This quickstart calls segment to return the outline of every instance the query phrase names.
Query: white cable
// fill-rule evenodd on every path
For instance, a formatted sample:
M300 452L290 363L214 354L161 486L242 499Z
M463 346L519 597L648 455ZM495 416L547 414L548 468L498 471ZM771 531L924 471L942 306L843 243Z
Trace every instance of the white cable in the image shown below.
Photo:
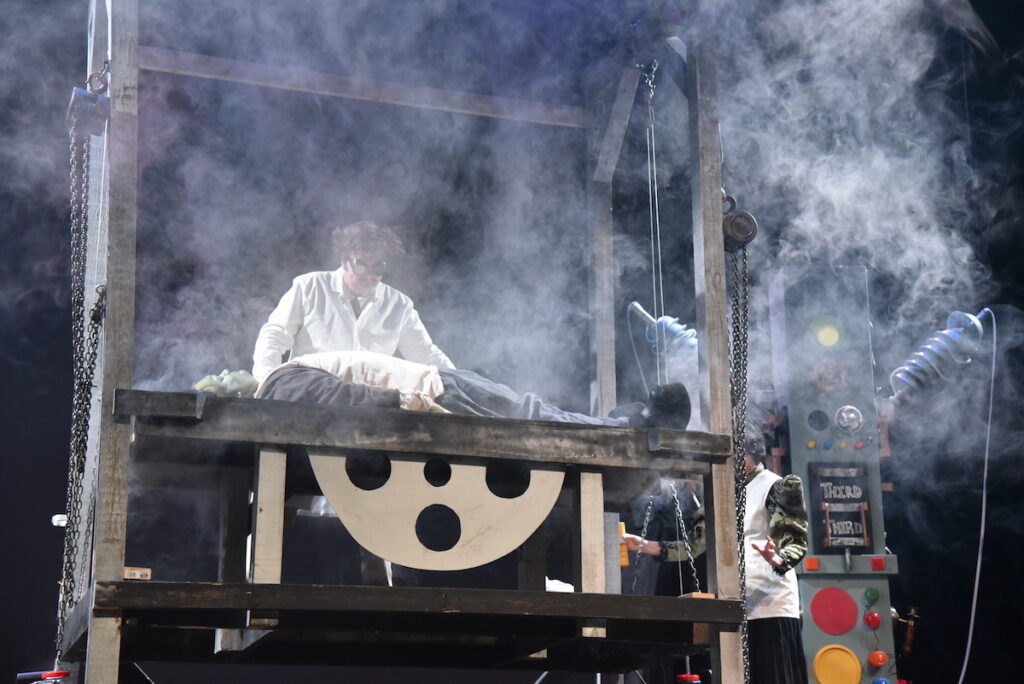
M628 309L626 315L628 332L634 357L643 386L644 396L648 396L650 391L644 370L638 354L635 339L635 334L632 328L631 319Z
M983 466L983 476L981 500L981 517L979 535L978 553L971 608L971 615L963 665L957 684L963 684L971 652L976 616L984 542L985 538L987 510L987 484L994 397L994 384L996 364L997 338L997 330L995 314L992 310L986 307L982 313L987 312L992 316L992 354L990 372L990 391Z
M645 130L647 150L647 161L649 204L649 212L651 255L652 303L653 316L656 320L662 315L659 308L659 292L658 272L660 241L660 229L656 234L656 182L652 175L655 171L651 156L653 133L653 127L649 124ZM656 383L661 384L662 370L663 348L657 324L654 328L654 336L656 367Z

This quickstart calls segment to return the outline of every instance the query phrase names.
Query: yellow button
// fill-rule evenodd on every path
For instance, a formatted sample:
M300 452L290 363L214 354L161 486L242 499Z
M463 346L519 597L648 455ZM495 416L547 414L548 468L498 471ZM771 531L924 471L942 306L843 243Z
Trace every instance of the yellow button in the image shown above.
M862 676L862 669L860 661L850 648L836 644L831 644L821 649L814 658L813 665L813 672L820 684L859 684Z
M838 444L839 449L846 449L848 445L848 442L842 441Z
M807 443L807 447L808 449L812 449L816 448L817 444L815 441L808 441Z

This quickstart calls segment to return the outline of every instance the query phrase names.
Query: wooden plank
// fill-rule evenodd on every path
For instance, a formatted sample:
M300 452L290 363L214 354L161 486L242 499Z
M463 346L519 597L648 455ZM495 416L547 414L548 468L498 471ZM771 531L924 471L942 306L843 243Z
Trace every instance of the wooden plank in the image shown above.
M716 84L714 21L707 21L699 28L700 34L690 65L687 92L693 161L693 229L697 315L701 374L701 415L707 417L709 431L721 433L731 433L731 406L728 355L727 297L722 212L721 153ZM713 522L708 541L708 555L715 560L708 563L709 590L723 597L738 597L740 591L738 570L733 458L713 465L710 478L704 481L712 496L706 506ZM721 672L724 684L738 684L745 681L738 633L718 631L712 641L712 669Z
M617 468L652 469L677 474L706 472L706 462L720 462L729 456L731 440L728 435L662 430L651 431L567 423L490 418L358 407L339 409L304 403L214 398L207 399L203 420L198 422L143 418L143 414L131 413L149 400L143 395L162 394L128 390L118 391L118 416L139 415L134 428L141 435L302 446L313 448L357 448L409 453L508 459ZM659 446L655 455L650 452L651 439Z
M610 184L615 172L629 120L632 111L641 72L637 65L629 65L623 71L599 146L598 155L591 177L596 182Z
M577 592L590 593L605 593L604 538L604 516L603 479L601 472L579 471L574 474L573 490L574 494L574 503L573 510L576 517L574 524L574 574L573 583Z
M284 450L265 448L260 450L253 504L254 511L252 552L252 564L250 572L250 581L256 583L280 583L282 568L284 511L286 464L287 460Z
M613 240L612 189L610 184L591 181L587 185L587 198L592 248L590 273L591 353L595 365L591 402L596 415L607 415L617 404L615 361L615 326L614 299L615 276Z
M123 577L127 510L130 427L113 420L114 389L132 384L134 345L138 162L137 157L137 114L138 72L137 68L138 0L107 0L104 10L94 5L89 14L94 23L90 28L89 59L95 71L101 58L109 57L112 65L108 91L111 107L102 157L106 160L105 186L98 182L90 192L90 203L99 202L106 210L93 215L100 220L89 228L91 233L87 281L106 284L106 312L95 378L100 408L91 423L97 430L98 480L94 528L93 579L115 580ZM90 623L84 676L87 684L114 682L118 679L121 622L119 617L93 617Z
M361 80L328 73L248 62L147 46L139 46L140 69L258 86L424 109L519 121L561 127L586 128L585 110L577 107L452 91L373 80Z
M94 616L91 622L86 652L85 669L85 684L107 684L118 681L118 674L120 661L122 617L116 615L112 616Z
M393 614L415 616L429 614L657 621L676 623L705 622L734 625L738 622L741 608L738 600L671 597L444 588L311 585L138 582L97 582L94 605L99 612L178 611L269 610L280 611Z

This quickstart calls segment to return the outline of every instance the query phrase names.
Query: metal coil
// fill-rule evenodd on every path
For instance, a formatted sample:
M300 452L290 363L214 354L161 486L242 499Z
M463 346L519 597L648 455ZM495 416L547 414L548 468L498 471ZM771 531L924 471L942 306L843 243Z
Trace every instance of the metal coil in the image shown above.
M971 363L973 355L977 350L984 332L979 316L957 311L948 316L945 329L938 331L930 338L900 366L890 374L890 383L893 393L891 399L908 395L928 388L940 381L948 381L957 368Z

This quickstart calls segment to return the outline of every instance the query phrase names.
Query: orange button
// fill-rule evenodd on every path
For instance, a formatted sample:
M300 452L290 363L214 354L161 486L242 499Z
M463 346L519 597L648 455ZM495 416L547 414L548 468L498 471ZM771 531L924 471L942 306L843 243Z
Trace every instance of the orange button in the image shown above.
M808 441L807 443L807 447L808 449L812 449L816 448L817 444L815 441Z
M804 560L804 566L805 570L810 571L818 571L820 568L820 559L816 557L806 557Z

